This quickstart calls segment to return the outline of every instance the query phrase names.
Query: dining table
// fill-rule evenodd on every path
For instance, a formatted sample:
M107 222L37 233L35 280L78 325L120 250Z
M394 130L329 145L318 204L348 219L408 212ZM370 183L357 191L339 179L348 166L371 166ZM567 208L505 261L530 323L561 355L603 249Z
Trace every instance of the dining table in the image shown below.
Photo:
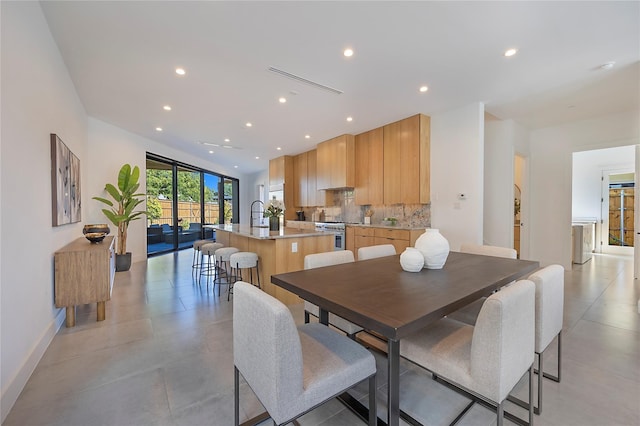
M400 382L400 345L403 338L420 329L520 278L527 276L539 267L539 262L454 252L450 252L443 269L423 269L418 272L407 272L402 269L398 255L331 266L272 275L271 282L320 307L320 322L327 325L329 312L340 316L385 339L388 363L387 426L398 426L401 415L399 396ZM380 418L378 424L386 424ZM353 409L362 411L362 406Z

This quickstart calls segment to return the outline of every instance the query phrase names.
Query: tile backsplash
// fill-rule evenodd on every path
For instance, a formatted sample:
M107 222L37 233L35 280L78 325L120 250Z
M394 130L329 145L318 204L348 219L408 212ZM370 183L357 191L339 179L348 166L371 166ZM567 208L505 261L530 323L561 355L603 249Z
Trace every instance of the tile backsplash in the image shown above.
M430 204L410 204L376 205L360 206L355 204L354 194L354 190L330 191L330 193L333 197L332 202L332 206L313 208L304 208L306 219L311 220L313 212L324 210L326 221L343 221L347 223L363 223L365 212L370 209L374 212L371 218L371 224L380 224L385 217L395 217L397 220L397 225L407 227L430 227Z

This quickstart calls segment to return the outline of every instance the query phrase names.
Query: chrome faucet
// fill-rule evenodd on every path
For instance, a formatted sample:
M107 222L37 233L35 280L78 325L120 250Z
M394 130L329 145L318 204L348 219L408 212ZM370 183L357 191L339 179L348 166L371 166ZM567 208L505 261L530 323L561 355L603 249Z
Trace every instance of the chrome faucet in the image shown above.
M263 214L264 204L261 200L256 200L251 203L250 210L250 227L254 227L254 205L257 203L259 204L258 209L255 213L259 215L256 217L260 219L260 224L256 227L264 227L262 226L261 215ZM260 209L260 205L262 205L262 209Z

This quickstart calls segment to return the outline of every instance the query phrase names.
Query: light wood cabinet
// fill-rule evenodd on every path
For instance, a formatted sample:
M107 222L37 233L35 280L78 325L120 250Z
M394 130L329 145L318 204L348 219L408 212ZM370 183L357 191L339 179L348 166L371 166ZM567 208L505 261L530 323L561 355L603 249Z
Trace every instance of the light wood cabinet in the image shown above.
M294 160L292 156L282 156L269 161L269 187L270 191L276 191L283 190L283 200L285 208L285 219L289 219L292 220L296 218L294 200L295 195L294 174Z
M357 259L357 250L362 247L385 244L390 244L394 245L397 254L401 253L408 247L413 247L418 237L424 233L424 229L397 229L378 227L346 226L347 238L347 246L349 243L349 231L352 230L353 234L353 248L352 250Z
M410 246L410 230L398 230L383 228L377 228L373 231L375 236L374 243L375 245L388 244L392 244L395 248L397 253L402 253L406 248Z
M97 321L103 321L106 316L105 304L111 297L111 292L115 275L115 259L114 236L108 236L100 243L91 243L85 238L79 238L54 253L55 301L55 306L59 308L66 307L66 327L75 327L75 306L80 304L97 303Z
M384 204L395 204L402 203L409 204L428 203L430 199L430 117L420 114L383 126L383 136L384 156L383 160L384 192Z
M384 129L381 127L355 136L355 203L358 205L378 205L384 203L383 191L384 185L384 147L383 143Z
M321 143L317 147L317 189L325 189L353 188L355 183L355 143L353 135L343 135Z
M354 239L355 235L354 230L355 232L355 228L350 226L345 227L345 249L354 252L354 256L356 255L355 250L355 243Z
M294 207L305 207L309 206L308 179L308 153L306 152L294 157L293 168L294 199Z

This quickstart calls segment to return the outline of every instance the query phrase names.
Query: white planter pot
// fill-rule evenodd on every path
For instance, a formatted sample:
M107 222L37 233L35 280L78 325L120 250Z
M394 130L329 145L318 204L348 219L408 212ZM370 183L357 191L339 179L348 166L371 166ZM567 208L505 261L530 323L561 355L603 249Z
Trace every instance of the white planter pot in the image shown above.
M438 229L427 228L425 232L416 240L415 247L417 249L421 252L424 258L424 267L430 269L439 269L443 268L449 253L450 249L448 241L440 234Z
M410 272L418 272L422 270L424 265L424 257L422 253L415 248L409 247L400 255L400 263L403 270Z

